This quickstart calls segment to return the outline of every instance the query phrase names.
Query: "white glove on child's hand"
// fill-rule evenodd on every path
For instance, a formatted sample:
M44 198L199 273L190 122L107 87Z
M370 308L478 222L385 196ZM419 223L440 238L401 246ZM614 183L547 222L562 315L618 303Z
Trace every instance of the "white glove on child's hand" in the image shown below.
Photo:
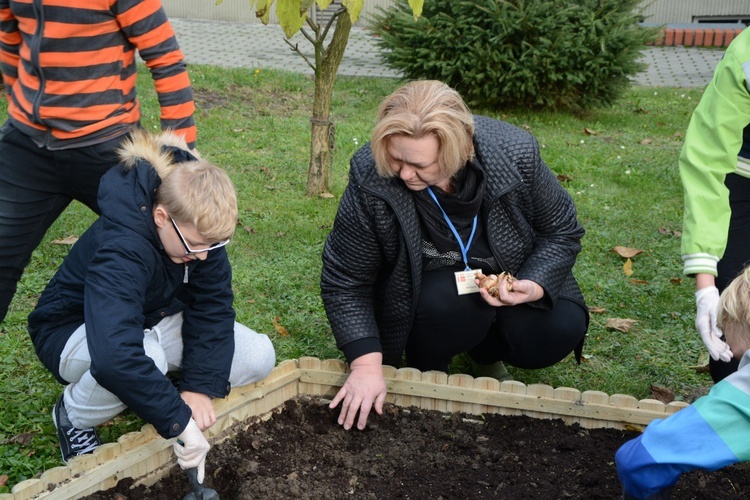
M721 330L717 327L717 319L719 299L719 294L718 289L714 286L710 286L697 291L695 294L697 309L696 322L696 326L711 357L715 360L720 360L727 362L731 360L733 355L730 348L725 342L721 340L722 334Z
M178 441L174 443L173 448L179 464L182 469L197 468L197 478L199 483L203 483L205 472L205 458L210 448L209 443L203 435L195 421L191 418L183 433L178 436Z

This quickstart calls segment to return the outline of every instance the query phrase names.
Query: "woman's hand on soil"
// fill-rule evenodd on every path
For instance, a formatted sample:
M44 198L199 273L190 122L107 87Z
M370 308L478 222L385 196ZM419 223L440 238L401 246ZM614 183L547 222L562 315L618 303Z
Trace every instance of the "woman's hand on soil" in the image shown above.
M370 411L373 407L378 414L382 414L383 406L387 391L382 369L382 353L369 353L354 360L351 364L351 371L344 385L339 391L329 405L332 410L341 403L341 411L337 422L347 430L351 429L358 412L357 428L361 431L365 428Z
M544 290L540 285L533 281L529 280L517 280L512 283L512 290L509 291L507 286L503 282L498 288L499 293L498 297L494 297L485 289L480 287L480 293L482 297L487 303L496 307L505 306L511 306L534 301L541 299L544 295Z
M187 391L181 392L181 397L191 409L192 413L192 417L201 431L204 431L212 426L216 421L216 417L210 396L199 393Z

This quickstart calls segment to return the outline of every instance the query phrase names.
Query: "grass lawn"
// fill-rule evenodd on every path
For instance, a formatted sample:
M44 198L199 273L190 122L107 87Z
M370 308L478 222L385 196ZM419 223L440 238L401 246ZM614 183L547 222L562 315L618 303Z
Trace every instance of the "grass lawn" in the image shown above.
M579 217L587 232L575 271L593 314L584 353L586 362L578 366L571 356L552 368L534 371L509 369L516 379L528 384L537 383L649 397L651 384L673 389L678 399L692 400L710 385L710 377L696 369L708 361L694 324L693 281L681 276L680 242L682 199L677 160L691 113L703 90L634 88L612 108L593 111L584 116L561 113L474 109L478 113L494 116L531 131L539 140L544 158L576 201ZM330 198L307 198L305 190L309 152L310 115L313 81L305 76L277 71L244 69L228 70L197 66L190 68L198 107L199 149L203 156L228 170L239 192L240 224L229 251L234 268L237 320L272 337L279 360L300 357L339 358L319 296L320 255L347 180L348 160L354 151L368 141L378 103L401 83L395 79L338 77L333 105L333 118L336 124L336 149ZM37 359L26 331L26 316L69 249L55 240L82 233L95 218L86 208L74 203L50 230L40 247L36 250L0 332L0 492L61 463L50 410L62 390ZM158 109L149 76L142 72L139 90L143 103L144 125L152 130L158 127ZM124 432L138 429L143 423L128 411L100 429L104 441L113 441ZM612 250L616 245L643 250L632 261L632 275L624 274L625 259ZM628 333L606 328L607 318L627 318L637 321ZM6 115L3 98L0 115Z

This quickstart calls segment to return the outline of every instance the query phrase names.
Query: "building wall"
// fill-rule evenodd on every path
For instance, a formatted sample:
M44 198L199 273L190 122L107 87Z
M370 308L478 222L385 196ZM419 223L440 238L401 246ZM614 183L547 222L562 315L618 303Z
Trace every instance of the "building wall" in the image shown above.
M695 16L738 16L750 18L750 0L645 0L642 4L646 17L646 22L662 24L673 23L695 23ZM197 19L204 19L250 23L260 23L254 12L254 0L224 0L217 6L215 0L161 0L169 17ZM375 12L378 5L386 8L393 4L393 0L365 0L361 18L356 25L365 26L370 15ZM275 13L275 2L272 8L270 23L278 23Z
M696 22L696 16L714 17L731 16L750 18L750 0L656 0L651 2L647 1L642 2L643 12L647 17L646 22L662 24L673 23L691 23Z

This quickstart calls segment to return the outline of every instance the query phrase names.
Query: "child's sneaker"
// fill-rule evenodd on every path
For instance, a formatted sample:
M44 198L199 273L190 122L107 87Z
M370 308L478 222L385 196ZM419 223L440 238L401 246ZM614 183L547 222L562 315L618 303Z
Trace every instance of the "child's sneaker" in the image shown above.
M79 455L91 453L102 444L95 429L93 428L80 429L74 428L68 418L67 412L64 405L63 395L61 395L54 407L52 412L53 420L57 430L63 462L67 463L70 458Z

